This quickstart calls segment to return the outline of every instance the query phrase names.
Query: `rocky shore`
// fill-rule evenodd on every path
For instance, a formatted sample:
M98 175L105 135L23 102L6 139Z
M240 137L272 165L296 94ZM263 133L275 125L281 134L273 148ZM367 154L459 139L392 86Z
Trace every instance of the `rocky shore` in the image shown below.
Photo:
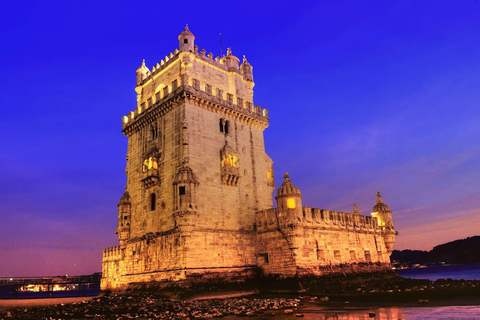
M300 299L283 298L249 299L243 298L185 301L175 301L150 295L119 295L115 294L77 303L38 307L12 309L0 315L0 319L74 319L205 319L230 315L245 316L255 316L270 310L276 310L294 308L300 303Z
M258 283L261 294L244 298L211 299L211 296L204 300L188 300L169 297L158 293L152 293L153 287L146 291L136 290L119 294L108 294L83 301L67 304L58 299L60 304L54 305L14 307L0 312L0 319L135 319L206 319L216 317L255 317L260 315L271 317L286 318L302 317L305 310L327 310L328 308L363 307L373 308L381 306L403 306L476 305L480 305L480 281L468 280L441 280L433 281L392 277L388 279L377 279L357 277L343 277L291 279L272 282L268 279Z

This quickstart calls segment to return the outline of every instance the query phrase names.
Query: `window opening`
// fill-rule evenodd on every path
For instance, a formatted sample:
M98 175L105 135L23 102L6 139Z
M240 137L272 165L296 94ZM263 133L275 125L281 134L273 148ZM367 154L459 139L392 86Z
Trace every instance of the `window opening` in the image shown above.
M151 202L150 200L151 204L150 202L150 211L154 211L155 210L156 202L156 197L155 193L152 193L150 198Z
M229 121L226 121L225 124L224 131L227 135L229 132Z
M219 128L220 132L222 132L223 134L224 130L224 126L223 119L220 119L219 122Z
M180 186L179 189L179 195L185 195L185 186Z

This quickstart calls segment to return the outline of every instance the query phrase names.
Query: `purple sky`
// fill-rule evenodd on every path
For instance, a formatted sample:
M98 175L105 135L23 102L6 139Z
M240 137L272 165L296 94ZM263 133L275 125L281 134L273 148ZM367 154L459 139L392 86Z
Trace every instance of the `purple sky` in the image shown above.
M0 106L0 137L2 144L0 155L0 276L22 276L93 273L101 270L102 248L116 244L117 203L124 190L126 139L121 132L121 117L136 107L135 72L144 57L149 68L178 46L177 37L187 21L198 46L219 55L219 32L223 34L224 51L227 46L239 57L245 54L254 67L255 103L270 110L271 125L265 132L267 152L274 161L277 185L281 184L283 172L289 171L293 182L302 190L304 206L347 211L356 203L363 214L370 214L377 189L393 211L395 227L400 231L395 248L428 249L443 242L480 234L480 1L407 1L313 1L296 5L290 1L215 2L139 1L135 2L35 1L3 4L0 14Z

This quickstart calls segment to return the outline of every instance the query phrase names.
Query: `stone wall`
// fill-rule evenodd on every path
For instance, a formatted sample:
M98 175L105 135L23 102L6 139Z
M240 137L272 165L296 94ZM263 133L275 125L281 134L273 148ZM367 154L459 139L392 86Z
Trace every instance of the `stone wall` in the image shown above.
M359 268L351 265L365 265L369 271L379 270L389 266L389 253L385 245L384 230L378 226L375 218L354 214L303 207L304 217L299 223L288 225L280 224L276 208L256 212L257 248L257 264L263 269L266 274L278 274L285 276L300 274L304 275L308 274L321 275L338 272L340 266L345 269Z

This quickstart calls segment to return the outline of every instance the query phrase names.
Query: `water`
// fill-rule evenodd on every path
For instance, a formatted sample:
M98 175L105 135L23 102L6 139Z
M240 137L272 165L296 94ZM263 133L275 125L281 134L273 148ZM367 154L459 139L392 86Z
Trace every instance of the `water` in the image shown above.
M413 307L389 307L339 308L337 309L327 308L315 305L308 305L293 313L303 313L303 319L314 320L394 320L449 320L453 319L464 320L480 320L480 305L468 306L447 306L429 307L425 306ZM480 280L480 264L474 265L452 266L404 270L395 270L398 274L405 278L428 279L433 281L439 279L451 279ZM276 310L268 313L264 316L257 317L254 319L294 319L294 315L285 315L282 310ZM54 292L54 297L59 297L74 296L78 295L78 291L62 292ZM38 296L32 296L33 293L19 293L19 298L29 298L33 297L40 298L43 293L36 293ZM94 295L98 294L98 289L94 292L87 289L86 295ZM237 317L229 316L222 319L240 319ZM10 298L5 296L0 291L0 298ZM276 316L272 317L268 314L275 312ZM371 304L376 304L373 300Z
M480 280L480 264L476 264L474 265L469 265L449 266L439 267L425 268L402 270L395 270L399 275L405 278L424 279L428 279L434 281L438 279L449 279L461 280L459 279L468 280Z
M405 320L449 320L453 319L457 320L471 320L480 319L480 306L449 306L445 307L393 307L379 308L361 309L339 310L331 310L316 308L319 310L309 309L300 311L304 316L299 319L316 320ZM275 317L268 315L254 318L257 319L275 319L279 320L294 319L294 315L284 315L282 311L277 311ZM240 319L236 317L227 317L224 319Z
M17 295L17 299L29 299L44 298L48 298L48 292L44 291L45 292L21 292L19 291ZM80 296L78 290L73 290L69 291L52 291L52 298L76 297ZM0 287L0 299L12 299L12 287ZM97 296L101 290L97 288L95 289L85 289L85 296Z

